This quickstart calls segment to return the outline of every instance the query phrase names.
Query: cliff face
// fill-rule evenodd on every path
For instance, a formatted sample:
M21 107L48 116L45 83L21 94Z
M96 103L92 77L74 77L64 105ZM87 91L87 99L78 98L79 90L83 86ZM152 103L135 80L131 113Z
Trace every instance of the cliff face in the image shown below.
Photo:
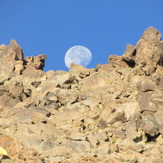
M97 65L95 69L88 69L78 65L72 64L69 72L61 71L53 71L43 72L44 63L46 59L46 55L41 55L34 57L28 57L24 58L22 50L15 40L11 41L10 46L0 45L0 129L1 133L0 140L0 146L6 149L11 160L2 159L2 162L12 161L33 163L40 162L103 162L108 161L117 163L120 162L145 162L150 163L163 161L163 41L160 41L161 37L161 33L153 27L149 27L135 46L128 44L126 50L122 56L110 55L107 65Z

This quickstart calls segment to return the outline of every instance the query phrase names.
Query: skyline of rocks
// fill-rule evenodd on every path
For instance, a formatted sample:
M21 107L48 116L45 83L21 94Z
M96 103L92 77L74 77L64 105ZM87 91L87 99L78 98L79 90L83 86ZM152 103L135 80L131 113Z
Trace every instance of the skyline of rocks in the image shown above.
M61 162L65 163L86 162L111 162L115 163L126 162L134 163L141 162L151 163L163 161L163 42L161 39L161 33L153 27L149 27L143 34L135 46L128 44L123 56L109 55L108 64L99 64L94 68L88 69L80 65L72 64L68 72L61 70L44 72L43 70L45 63L46 55L41 55L28 57L24 57L22 49L15 40L11 41L10 45L0 45L0 129L1 133L0 138L0 146L6 150L11 160L2 158L2 162L23 162L34 163L38 162L43 163Z

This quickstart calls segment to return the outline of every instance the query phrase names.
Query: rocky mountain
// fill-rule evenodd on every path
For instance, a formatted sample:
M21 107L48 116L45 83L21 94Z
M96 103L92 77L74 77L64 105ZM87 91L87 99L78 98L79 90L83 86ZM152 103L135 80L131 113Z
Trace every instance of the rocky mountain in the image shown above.
M1 162L6 163L51 163L55 162L70 163L119 163L123 162L136 163L163 163L163 41L161 41L161 33L153 27L149 27L144 33L135 46L128 44L126 50L122 56L110 55L106 65L98 64L96 68L88 69L79 65L72 64L69 72L63 71L43 71L46 55L41 55L34 57L28 57L24 58L22 49L15 40L11 41L10 45L1 45L0 50L0 146L7 151L9 157L2 157Z

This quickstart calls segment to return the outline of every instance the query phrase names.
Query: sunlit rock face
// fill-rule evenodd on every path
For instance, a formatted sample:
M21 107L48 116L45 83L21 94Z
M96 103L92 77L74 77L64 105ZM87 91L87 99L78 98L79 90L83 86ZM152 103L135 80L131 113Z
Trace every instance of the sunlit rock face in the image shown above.
M153 27L149 27L144 33L135 46L128 44L125 51L122 56L110 55L106 65L98 64L96 68L88 69L80 65L71 64L69 72L60 70L56 71L51 70L47 72L43 71L46 55L33 56L24 58L22 49L15 40L11 41L10 45L0 45L0 127L1 131L0 144L7 152L12 162L21 162L22 160L33 163L38 162L86 162L89 160L92 162L145 162L149 163L162 161L163 145L163 43L161 40L161 33Z

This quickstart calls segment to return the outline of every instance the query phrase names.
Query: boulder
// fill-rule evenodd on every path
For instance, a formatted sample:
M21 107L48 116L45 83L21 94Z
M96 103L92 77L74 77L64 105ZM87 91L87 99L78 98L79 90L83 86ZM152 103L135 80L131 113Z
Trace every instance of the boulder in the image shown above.
M156 112L158 108L156 104L152 101L152 95L154 95L150 92L145 92L147 93L142 93L140 100L140 107L141 111L145 111Z
M73 152L76 153L81 153L87 151L91 150L90 149L90 143L87 141L72 141L66 140L61 142L60 146L72 149Z
M114 68L118 68L118 69L126 67L128 67L128 64L123 60L122 56L112 55L110 55L108 61L110 67Z
M135 65L135 59L136 51L136 47L130 44L127 44L126 49L126 50L122 56L122 58L125 62L126 60L126 62L130 67L134 67Z
M158 134L159 132L160 125L158 123L154 116L150 115L147 115L143 117L143 121L142 125L144 132L150 135L150 136L154 136Z
M32 67L36 69L37 70L43 70L46 58L46 55L42 54L40 55L39 55L35 57L31 56L33 57L26 57L24 60L26 68L27 67Z
M126 133L126 138L130 140L135 140L143 136L139 133L139 129L141 124L141 120L139 114L136 114L133 116L132 117L128 123L127 122L126 128L125 135Z
M156 88L156 83L154 82L149 78L146 78L142 80L140 86L141 91L145 92L150 91L154 91Z
M157 64L159 63L162 57L163 53L163 45L160 41L161 35L159 31L152 27L149 27L144 33L142 37L139 41L136 46L136 55L135 60L136 66L137 66L147 75L149 75L153 73L156 69Z
M5 73L3 72L9 73L13 72L15 70L15 66L16 66L16 70L17 71L18 69L18 65L17 67L16 65L19 63L20 66L19 67L20 70L23 70L23 66L23 62L19 62L24 60L24 58L22 48L17 44L16 40L11 40L10 44L8 46L4 45L1 45L0 48L0 70L2 74L2 72ZM21 66L22 66L22 68L20 67Z
M25 77L34 78L38 78L43 76L44 74L45 73L41 70L38 70L33 67L33 66L29 66L23 71L22 75Z
M146 41L152 40L156 40L160 41L162 36L160 32L156 29L153 27L151 26L147 28L143 34L141 38L142 39L144 39Z
M154 116L156 120L160 126L163 125L163 107L162 109L158 109L156 113L155 112Z

